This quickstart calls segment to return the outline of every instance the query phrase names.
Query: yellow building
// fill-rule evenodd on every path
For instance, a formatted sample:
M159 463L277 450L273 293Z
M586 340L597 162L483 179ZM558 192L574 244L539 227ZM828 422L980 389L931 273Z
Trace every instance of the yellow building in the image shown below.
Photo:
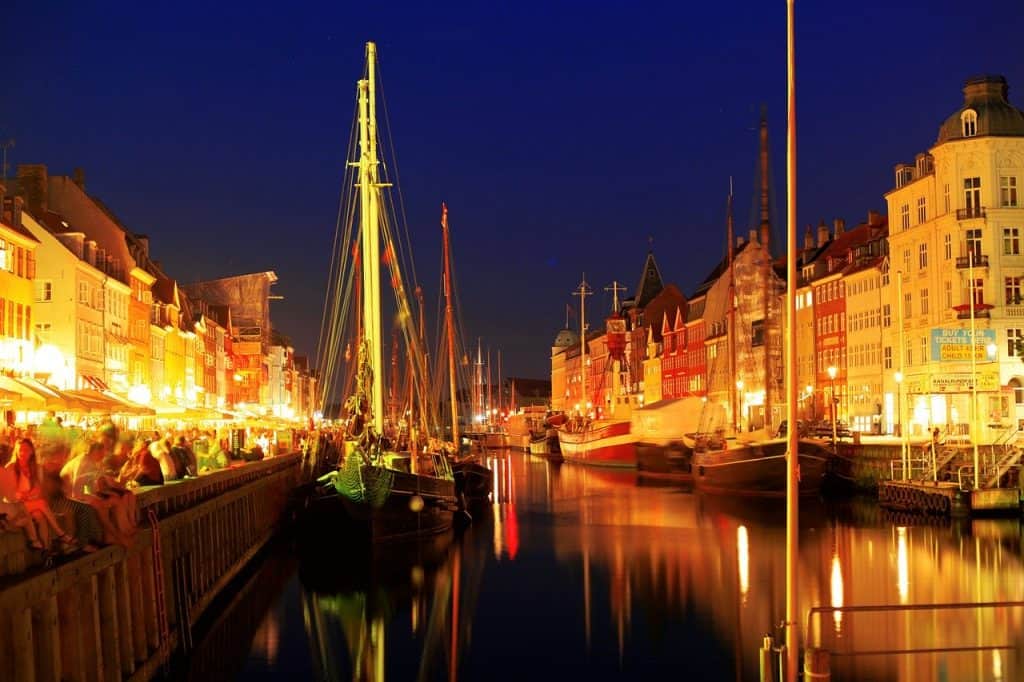
M1024 365L1018 341L1024 338L1024 250L1021 246L1024 218L1019 190L1024 180L1024 112L1008 103L1006 80L1000 76L982 76L966 81L963 105L941 125L935 145L926 153L918 154L913 165L900 163L895 169L895 188L886 194L890 219L890 258L894 329L883 342L887 347L900 349L899 319L903 324L902 352L894 351L896 371L902 363L906 422L911 435L923 434L932 426L960 435L974 434L980 442L991 442L1013 433L1024 420ZM976 377L978 394L977 415L972 419L971 388ZM971 360L972 308L975 328L974 364Z
M567 327L558 333L552 346L551 369L551 409L557 412L566 411L570 408L566 404L569 393L566 372L567 349L579 347L579 338L577 333Z
M153 387L151 383L151 361L152 343L150 325L152 302L151 288L156 278L140 267L134 267L129 271L130 287L130 298L128 310L128 336L130 343L130 352L127 375L128 395L143 404L149 404L153 394Z
M10 210L5 212L0 223L0 371L26 375L34 371L34 355L32 306L35 295L46 296L48 291L33 292L33 281L35 274L35 250L39 242L32 234L21 225L20 199L8 203Z
M649 405L662 399L662 357L658 343L654 339L653 324L648 328L646 357L643 361L643 404ZM664 336L668 318L666 315L662 329L662 333Z

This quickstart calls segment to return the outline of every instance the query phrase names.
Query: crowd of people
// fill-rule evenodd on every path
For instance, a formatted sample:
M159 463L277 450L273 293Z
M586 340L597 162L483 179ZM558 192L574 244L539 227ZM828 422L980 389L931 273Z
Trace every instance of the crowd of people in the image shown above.
M110 421L89 429L66 427L53 415L42 424L24 429L10 428L0 433L0 531L21 529L30 547L47 555L91 552L110 544L132 545L137 523L135 490L141 486L155 486L228 467L233 463L227 432L191 430L184 432L122 432ZM258 435L255 447L236 454L238 461L260 460L270 446L268 433Z

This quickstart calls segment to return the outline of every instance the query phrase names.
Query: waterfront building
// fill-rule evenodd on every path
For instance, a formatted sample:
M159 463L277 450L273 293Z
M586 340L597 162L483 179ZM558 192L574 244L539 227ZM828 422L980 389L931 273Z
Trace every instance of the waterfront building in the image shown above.
M984 76L968 79L963 89L964 103L941 124L936 142L927 153L917 154L914 163L895 166L895 186L886 195L891 220L889 239L891 266L888 300L899 306L904 338L903 348L896 348L903 362L902 392L908 431L917 436L934 427L987 442L1007 439L1024 424L1024 350L1019 343L1024 337L1024 252L1021 247L1024 213L1020 190L1024 180L1024 112L1009 103L1007 81L1001 76ZM971 387L978 391L977 415L972 420ZM884 343L891 347L900 342L892 332ZM976 334L973 345L970 339L972 319Z
M706 302L706 293L699 292L690 299L687 307L684 338L686 346L686 358L684 364L684 382L677 382L670 397L682 397L686 395L691 395L707 398L707 364L706 327L703 315Z
M551 348L551 409L556 412L564 412L569 410L571 405L570 384L572 377L567 374L566 363L569 349L579 347L579 335L567 326L558 332Z
M687 359L686 327L684 320L684 308L678 306L674 312L665 315L662 322L662 333L660 375L661 382L660 391L662 399L670 399L679 398L687 395L687 380L685 363Z
M152 362L151 358L152 344L151 318L152 300L152 286L156 280L154 276L141 267L135 266L129 272L130 287L131 291L128 310L128 336L130 344L130 356L128 362L128 397L139 404L148 405L152 398Z
M0 370L17 374L28 374L36 371L33 339L34 331L38 326L38 319L34 323L33 310L34 299L52 297L52 287L34 289L33 282L36 270L36 251L40 241L22 225L22 203L19 197L5 202L0 221ZM0 188L0 197L4 189Z

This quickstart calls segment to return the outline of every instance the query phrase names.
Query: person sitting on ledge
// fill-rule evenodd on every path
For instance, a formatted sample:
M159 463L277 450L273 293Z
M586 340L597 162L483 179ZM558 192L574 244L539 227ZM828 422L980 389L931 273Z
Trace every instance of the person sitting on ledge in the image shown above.
M14 471L0 466L0 530L19 528L24 532L31 548L40 551L45 549L37 531L35 522L26 509L24 504L18 500L18 486ZM5 443L0 443L0 460L5 459L10 455L10 447Z
M138 486L149 486L162 485L164 481L162 470L159 462L150 452L148 440L140 438L135 441L135 446L131 455L120 471L118 478L119 482L127 487Z

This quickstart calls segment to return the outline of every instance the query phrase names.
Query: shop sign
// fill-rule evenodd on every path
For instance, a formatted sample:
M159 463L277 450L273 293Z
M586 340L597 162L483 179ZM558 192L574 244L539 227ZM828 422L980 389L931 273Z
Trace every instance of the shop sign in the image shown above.
M961 373L948 373L930 376L930 387L932 393L963 393L971 391L971 375L968 371ZM999 390L999 377L997 372L991 371L977 372L977 391L989 392Z

